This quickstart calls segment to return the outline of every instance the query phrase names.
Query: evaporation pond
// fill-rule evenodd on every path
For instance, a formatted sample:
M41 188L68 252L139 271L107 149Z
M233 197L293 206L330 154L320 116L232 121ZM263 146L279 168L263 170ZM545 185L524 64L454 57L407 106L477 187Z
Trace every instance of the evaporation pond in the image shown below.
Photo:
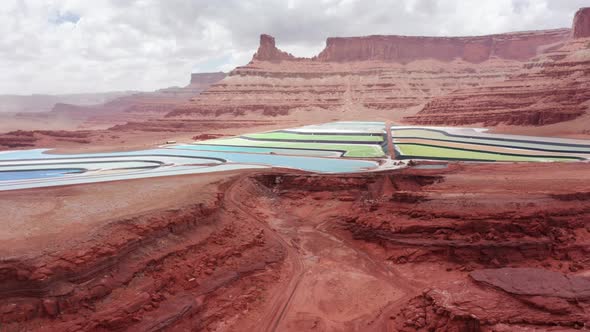
M0 172L0 181L21 180L31 179L46 178L50 178L59 177L68 174L84 173L84 170L78 169L53 169L51 170L30 170L8 171L4 171Z
M280 148L258 147L240 146L222 145L214 145L197 144L193 145L179 145L168 147L175 149L186 149L208 151L230 152L247 153L254 153L269 154L273 153L289 155L299 155L333 157L339 157L343 153L338 151L303 149L290 149Z

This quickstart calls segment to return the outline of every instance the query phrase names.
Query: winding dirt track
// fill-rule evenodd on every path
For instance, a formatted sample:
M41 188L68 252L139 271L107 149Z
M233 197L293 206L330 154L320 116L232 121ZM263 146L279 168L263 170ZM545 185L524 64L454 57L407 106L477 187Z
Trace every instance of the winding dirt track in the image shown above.
M267 306L270 310L266 313L266 317L261 320L265 323L261 327L261 331L276 331L277 327L280 323L291 300L303 276L303 261L298 251L292 246L281 236L269 227L269 225L251 212L249 208L244 206L236 195L236 189L240 184L240 179L232 184L227 191L226 200L230 205L255 221L267 232L268 236L272 237L278 241L287 252L286 260L290 266L290 272L291 278L284 289L279 289L274 293L272 298Z
M264 201L254 210L243 202L244 196L239 192L245 181L251 181L245 177L234 182L226 192L226 202L233 207L257 222L264 229L268 236L275 238L287 251L285 270L288 276L284 282L274 287L263 310L258 327L262 331L297 331L312 325L318 325L331 329L361 330L368 329L387 330L389 316L396 311L415 295L422 285L406 278L368 253L358 249L348 240L330 229L330 217L335 207L330 205L299 215L292 215L285 209L281 209L280 205L272 206L277 202ZM271 211L268 216L261 217L257 211ZM330 289L333 283L338 289Z

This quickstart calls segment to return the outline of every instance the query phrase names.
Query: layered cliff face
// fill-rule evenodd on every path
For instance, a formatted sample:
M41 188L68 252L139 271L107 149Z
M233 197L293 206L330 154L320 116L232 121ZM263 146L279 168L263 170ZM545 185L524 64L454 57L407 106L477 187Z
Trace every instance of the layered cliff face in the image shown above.
M484 65L477 67L469 63L457 61L450 63L445 63L423 60L406 65L374 61L347 63L322 62L306 60L274 62L253 60L249 65L237 68L231 72L229 77L211 87L190 103L183 105L172 112L168 113L167 117L183 117L233 115L262 115L267 116L286 115L295 110L319 112L350 115L354 113L365 118L377 115L386 116L396 110L411 108L425 103L433 96L443 95L460 88L478 86L484 82L502 80L512 71L516 70L519 66L517 62L499 60L489 61Z
M512 74L521 70L528 59L561 46L572 36L570 28L544 31L514 33L475 37L424 37L378 36L343 38L328 38L326 47L318 56L311 58L297 58L277 48L273 36L261 35L259 48L250 63L232 71L227 78L213 85L199 96L169 112L167 118L204 118L212 116L267 116L288 115L293 111L312 111L314 121L337 119L378 118L398 120L404 116L413 114L433 98L449 94L456 90L470 89L504 81Z
M540 48L551 44L561 42L570 35L570 29L559 29L539 32L526 32L475 37L452 37L448 38L434 37L390 36L375 36L344 38L328 38L325 49L316 57L321 61L364 61L368 60L387 61L406 63L422 59L432 59L447 62L458 59L473 63L479 63L494 58L514 60L526 60L538 54Z
M574 18L573 29L573 38L585 38L590 37L590 6L585 8L581 8L576 14Z
M588 39L574 39L561 46L525 64L505 80L486 84L478 87L457 90L447 95L435 98L426 104L423 109L414 116L407 117L406 120L413 123L435 125L461 125L482 124L486 126L494 126L500 124L541 126L571 120L586 114L590 106L590 45Z

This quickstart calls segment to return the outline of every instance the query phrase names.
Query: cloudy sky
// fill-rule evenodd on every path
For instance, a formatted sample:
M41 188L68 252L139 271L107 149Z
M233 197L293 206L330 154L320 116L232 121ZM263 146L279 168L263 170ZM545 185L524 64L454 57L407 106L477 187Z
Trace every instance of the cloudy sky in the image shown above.
M248 62L257 48L259 35L264 32L275 36L279 47L298 56L313 56L323 48L326 37L380 34L427 35L478 35L523 30L569 27L576 9L590 4L588 0L266 0L2 0L0 10L0 94L65 93L128 90L152 90L164 87L187 84L190 72L226 71Z

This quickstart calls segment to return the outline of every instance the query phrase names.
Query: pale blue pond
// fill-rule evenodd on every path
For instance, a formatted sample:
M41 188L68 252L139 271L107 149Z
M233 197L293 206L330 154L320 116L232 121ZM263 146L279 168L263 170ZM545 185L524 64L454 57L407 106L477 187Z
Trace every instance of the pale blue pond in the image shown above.
M223 145L190 144L179 145L171 146L172 149L184 149L206 151L231 152L242 153L253 153L270 154L272 153L290 155L315 156L326 157L340 157L343 152L337 151L302 149L295 149L256 147L235 146Z
M331 122L333 123L328 123L316 125L310 125L297 128L287 129L288 131L305 132L353 132L376 133L381 133L385 131L385 122Z
M343 125L360 126L368 126L385 125L385 122L378 121L372 122L374 121L340 121L338 122L334 122L317 125L315 126L339 126Z
M0 171L0 181L23 180L31 179L50 178L58 177L69 174L81 174L86 170L80 169L53 169L51 170L31 170L9 171Z
M288 168L320 173L345 173L358 172L377 168L379 164L374 161L315 156L301 156L219 151L209 151L186 149L181 146L174 148L162 148L139 151L107 153L77 154L50 154L41 149L0 153L0 190L9 190L112 181L189 174L193 174L233 170L272 167ZM90 171L78 176L63 176L76 172L82 173L86 168Z
M138 151L107 153L81 154L49 154L40 149L36 150L20 151L14 154L10 153L0 154L0 161L19 159L23 160L42 159L50 159L57 160L65 158L104 158L138 156L143 160L151 158L155 160L159 157L179 157L190 158L192 164L196 164L201 163L205 164L214 161L223 161L233 163L267 165L265 166L292 168L313 172L328 173L337 173L356 172L377 167L378 163L371 161L357 160L338 158L326 158L299 156L293 156L262 154L236 153L232 152L168 149L161 148L155 149Z

